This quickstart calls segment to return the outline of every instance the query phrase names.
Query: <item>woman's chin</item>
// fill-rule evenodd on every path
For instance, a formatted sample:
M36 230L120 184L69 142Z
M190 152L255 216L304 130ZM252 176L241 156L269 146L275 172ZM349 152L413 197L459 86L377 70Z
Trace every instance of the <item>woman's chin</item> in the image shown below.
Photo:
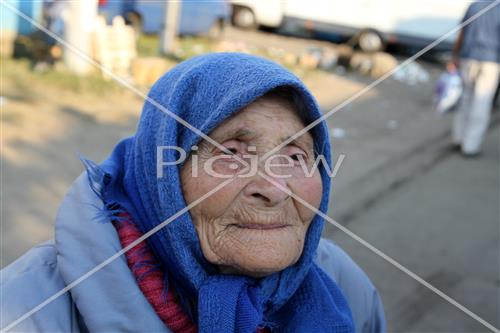
M282 270L294 264L301 255L303 247L303 239L298 236L296 231L291 227L263 230L253 229L247 229L235 230L228 245L226 255L219 256L228 259L221 265L225 267L224 272L237 273L247 275L254 277L262 277Z

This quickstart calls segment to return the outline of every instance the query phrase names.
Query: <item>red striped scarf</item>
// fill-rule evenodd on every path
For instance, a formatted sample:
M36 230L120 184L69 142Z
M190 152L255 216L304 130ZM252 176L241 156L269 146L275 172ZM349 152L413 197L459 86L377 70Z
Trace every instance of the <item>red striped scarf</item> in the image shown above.
M158 269L159 264L144 240L125 253L128 265L135 277L140 289L159 317L168 328L175 333L194 333L198 332L198 328L184 311L176 298L173 286L169 285L168 290L166 290L164 281L165 275L161 269ZM127 213L119 214L120 221L112 222L118 234L122 247L125 248L143 235L133 222L131 216ZM271 331L268 328L258 328L256 333L266 333Z
M170 284L168 290L166 290L164 280L164 273L161 269L157 269L158 263L156 259L150 251L145 241L143 241L125 253L127 260L127 264L132 271L142 292L164 324L175 333L194 333L198 331L197 327L186 314L177 300L174 293L173 287ZM113 223L118 233L122 247L126 247L137 239L142 236L142 232L132 223L130 214L122 213L120 216L120 221Z

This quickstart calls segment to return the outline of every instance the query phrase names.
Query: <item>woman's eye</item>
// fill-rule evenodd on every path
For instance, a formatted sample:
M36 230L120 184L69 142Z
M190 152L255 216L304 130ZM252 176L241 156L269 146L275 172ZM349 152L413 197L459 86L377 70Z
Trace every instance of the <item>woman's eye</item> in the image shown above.
M287 155L295 162L299 162L307 159L307 154L301 149L295 146L291 146L286 148L286 155Z
M307 155L304 153L295 153L291 155L290 154L290 158L297 164L298 163L302 163L306 161L307 161Z
M293 159L292 160L296 161L300 161L305 159L305 155L304 154L296 153L289 156Z
M232 154L234 155L238 153L238 150L235 148L227 148L227 152L228 151Z
M240 153L242 148L241 145L241 143L235 140L232 140L225 142L221 145L224 146L226 150L218 149L218 153L224 155L236 155Z

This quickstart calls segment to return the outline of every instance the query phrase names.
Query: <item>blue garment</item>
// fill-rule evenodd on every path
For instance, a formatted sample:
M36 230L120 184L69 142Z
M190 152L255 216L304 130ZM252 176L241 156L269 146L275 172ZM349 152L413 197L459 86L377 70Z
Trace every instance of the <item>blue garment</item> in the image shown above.
M95 206L101 207L102 203L90 189L86 174L82 174L70 188L59 209L55 225L55 240L35 247L1 271L0 289L2 294L0 308L0 329L4 328L18 318L120 250L121 246L115 229L110 223L102 224L93 222L95 211L89 208ZM170 332L161 321L139 288L123 255L111 263L16 326L10 332L60 332L64 333L107 332L159 332L166 333ZM319 244L315 261L341 289L349 304L355 321L356 332L365 333L376 333L385 332L383 308L375 289L361 269L336 245L330 241L322 239Z
M239 275L220 274L217 267L204 258L190 213L186 212L147 239L148 243L168 274L169 283L173 283L187 309L188 300L196 300L197 312L192 316L197 322L200 332L241 333L255 332L258 326L263 325L288 332L354 332L352 315L345 299L338 287L313 261L323 227L323 219L316 214L309 226L302 254L297 263L283 270L260 279ZM149 93L150 98L207 135L229 117L274 88L287 86L294 90L306 107L305 122L311 122L322 115L314 98L299 79L280 65L259 57L236 53L215 53L192 58L178 65L157 81ZM133 216L136 224L145 233L186 207L181 187L180 172L182 165L165 166L163 177L157 178L157 146L177 146L189 153L192 146L199 144L201 137L146 100L136 134L120 142L108 159L98 167L87 160L91 185L108 207L122 207ZM316 153L322 154L331 168L329 135L326 123L322 122L312 130ZM324 190L319 209L326 213L328 206L330 182L325 166L319 166ZM164 152L163 161L174 162L178 160L178 152L170 148Z
M500 5L498 4L474 20L468 25L463 28L463 38L460 53L460 57L468 59L474 59L480 61L484 61L500 63ZM492 1L479 1L471 4L468 9L462 21L463 22L467 20L492 3Z

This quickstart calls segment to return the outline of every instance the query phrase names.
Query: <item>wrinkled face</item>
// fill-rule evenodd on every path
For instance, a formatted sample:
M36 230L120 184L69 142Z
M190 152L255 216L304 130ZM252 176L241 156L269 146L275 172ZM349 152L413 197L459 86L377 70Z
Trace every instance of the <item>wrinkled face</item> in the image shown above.
M312 211L256 173L235 160L233 154L238 156L249 163L254 158L260 157L303 128L303 123L290 104L279 98L264 97L256 101L223 123L210 133L210 137L230 150L231 154L227 154L206 141L200 142L197 153L192 153L181 170L181 176L183 191L187 205L228 179L220 176L236 176L231 182L190 210L197 232L203 253L207 260L219 267L222 273L247 275L255 277L261 277L281 270L295 263L301 255L307 230L314 215ZM322 183L318 168L310 175L304 172L304 167L311 172L314 161L314 152L312 135L306 133L271 156L266 168L265 161L260 161L257 168L276 182L315 207L319 207L322 195ZM197 176L193 174L193 165L197 167ZM198 160L193 164L193 156ZM237 175L248 175L241 178ZM206 166L210 160L210 167Z

